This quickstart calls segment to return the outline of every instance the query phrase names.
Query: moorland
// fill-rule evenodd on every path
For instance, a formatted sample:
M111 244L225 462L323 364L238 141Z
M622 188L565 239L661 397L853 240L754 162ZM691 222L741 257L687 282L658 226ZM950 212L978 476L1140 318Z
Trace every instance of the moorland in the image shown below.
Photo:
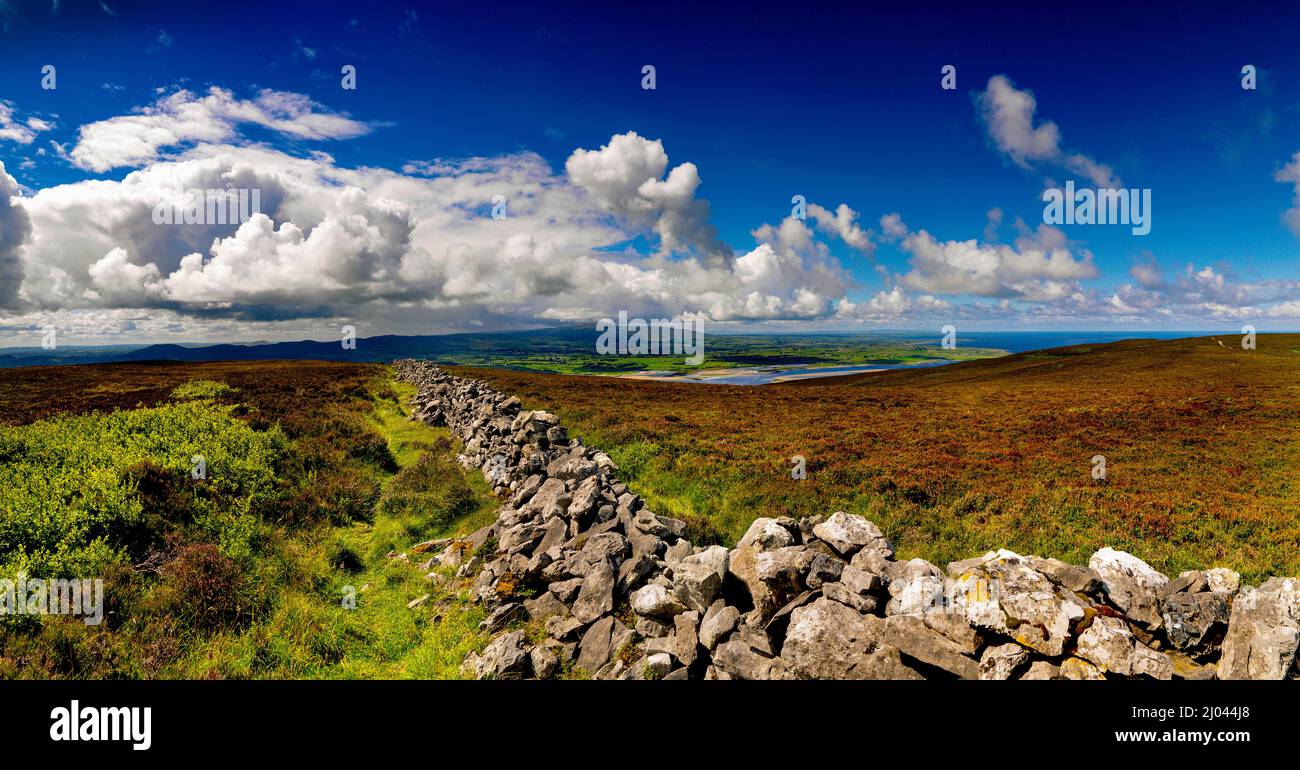
M620 475L659 512L686 518L721 542L735 542L755 516L803 516L845 509L879 523L904 557L921 557L940 564L1001 547L1083 563L1102 545L1128 550L1168 573L1213 565L1235 568L1247 578L1300 574L1300 335L1260 335L1257 350L1243 350L1238 336L1129 341L1044 350L932 368L893 371L750 387L563 376L474 368L456 370L560 415L572 434L610 453L621 468ZM806 479L791 478L796 456L805 460ZM1105 478L1094 478L1096 456L1105 458Z
M0 617L0 678L457 677L461 659L487 642L480 609L463 600L469 582L416 568L415 545L427 539L472 532L493 519L497 503L480 477L454 462L459 446L447 431L407 420L411 389L383 365L297 361L137 363L7 369L0 378L0 575L103 577L106 594L105 622L90 626L73 617ZM695 541L733 544L754 517L856 512L880 524L903 558L921 557L939 564L1002 547L1082 563L1102 545L1130 551L1166 573L1207 566L1231 566L1247 580L1300 573L1300 335L1261 335L1255 350L1243 350L1237 337L1142 340L1058 348L921 368L749 387L456 367L535 408L556 412L575 436L612 454L622 478L658 512L686 519ZM194 478L194 457L204 457L205 477ZM793 478L796 457L803 459L807 477ZM1095 476L1097 456L1105 457L1105 478Z

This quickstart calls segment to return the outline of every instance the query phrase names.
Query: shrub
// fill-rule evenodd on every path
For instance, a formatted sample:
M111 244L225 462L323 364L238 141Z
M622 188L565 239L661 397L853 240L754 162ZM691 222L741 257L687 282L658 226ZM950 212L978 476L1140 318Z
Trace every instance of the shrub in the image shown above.
M208 380L193 380L173 389L171 396L173 400L181 401L192 400L201 400L212 401L236 393L236 389L223 382Z
M189 627L206 632L234 628L247 619L247 609L244 597L245 590L239 568L234 561L213 544L204 543L187 545L181 548L174 560L164 567L161 591L162 602L167 613Z
M0 566L26 570L34 576L85 576L101 574L107 567L140 556L148 545L158 542L168 532L193 522L220 539L227 524L235 526L244 541L250 524L239 519L252 505L275 493L275 465L289 447L278 429L260 433L229 415L232 408L194 401L145 409L56 417L17 427L0 427L0 447L6 448L0 469ZM191 477L194 456L204 457L207 479L196 480Z

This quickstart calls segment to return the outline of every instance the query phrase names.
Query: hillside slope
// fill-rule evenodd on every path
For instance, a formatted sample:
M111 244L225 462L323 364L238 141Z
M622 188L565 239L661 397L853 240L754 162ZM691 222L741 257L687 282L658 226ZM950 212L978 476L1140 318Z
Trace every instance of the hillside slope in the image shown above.
M842 508L877 521L905 555L944 561L1001 546L1080 562L1102 544L1139 551L1166 573L1211 563L1234 567L1247 578L1300 572L1300 335L1262 335L1257 350L1242 351L1238 337L1126 342L1033 352L933 369L882 373L754 388L545 375L495 370L459 369L523 399L526 407L556 411L577 436L611 453L633 486L659 510L714 525L720 540L735 541L758 510L800 516ZM806 459L807 479L791 479L795 455ZM1093 456L1105 457L1106 479L1093 479Z

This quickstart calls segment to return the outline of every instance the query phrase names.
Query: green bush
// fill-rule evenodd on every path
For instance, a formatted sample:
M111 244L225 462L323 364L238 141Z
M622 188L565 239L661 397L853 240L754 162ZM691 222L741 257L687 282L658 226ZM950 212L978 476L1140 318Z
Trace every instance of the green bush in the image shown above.
M223 382L208 380L193 380L175 388L171 395L174 400L182 401L189 400L205 400L210 401L236 393L236 389Z
M229 413L234 408L192 401L152 408L52 418L23 426L0 428L0 526L0 567L9 572L25 569L30 575L62 577L99 575L110 566L142 556L145 546L190 523L220 543L226 554L239 559L253 550L260 525L250 513L260 500L275 493L275 467L289 445L278 429L258 433ZM203 457L206 479L194 479L195 457Z

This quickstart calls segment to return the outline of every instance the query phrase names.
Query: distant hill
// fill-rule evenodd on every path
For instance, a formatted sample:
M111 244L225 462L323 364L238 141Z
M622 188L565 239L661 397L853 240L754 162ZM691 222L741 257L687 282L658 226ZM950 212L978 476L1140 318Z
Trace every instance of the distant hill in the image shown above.
M302 341L201 345L160 344L143 346L82 347L70 346L48 351L38 348L14 348L0 355L0 368L32 366L151 361L158 360L191 362L266 360L312 360L362 362L385 362L400 358L415 357L437 360L444 356L483 355L511 355L572 352L577 349L591 350L597 335L593 327L584 325L521 331L404 336L388 335L359 339L355 349L344 349L340 341Z

